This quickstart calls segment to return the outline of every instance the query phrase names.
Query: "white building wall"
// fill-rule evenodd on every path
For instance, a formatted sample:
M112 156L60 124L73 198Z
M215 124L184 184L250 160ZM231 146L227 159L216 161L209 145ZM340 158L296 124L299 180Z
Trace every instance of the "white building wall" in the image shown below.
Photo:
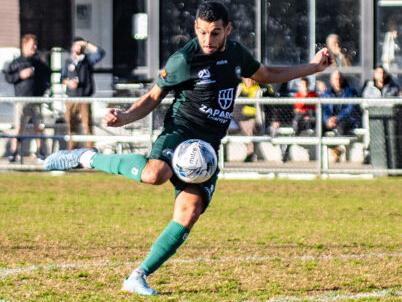
M106 54L103 60L96 64L96 68L108 69L112 69L113 65L113 0L75 0L72 11L73 13L73 36L79 36L101 47L105 50ZM109 73L96 73L94 77L95 79L96 89L95 96L103 97L112 95L112 75L110 71ZM79 15L78 7L86 6L88 9L88 16Z
M113 4L112 0L75 0L73 7L73 36L80 36L102 47L106 52L105 58L97 64L97 68L112 68L113 64ZM77 16L77 6L81 5L86 5L89 9L89 24L85 24L85 20L79 20L81 16Z

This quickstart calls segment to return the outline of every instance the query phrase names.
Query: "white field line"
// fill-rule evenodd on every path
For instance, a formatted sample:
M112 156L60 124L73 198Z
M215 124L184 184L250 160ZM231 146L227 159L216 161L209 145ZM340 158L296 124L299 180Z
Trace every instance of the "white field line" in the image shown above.
M349 300L365 299L370 298L395 297L399 296L398 297L402 296L402 291L397 291L389 289L384 290L376 291L361 293L345 293L333 292L322 295L299 297L294 296L273 298L266 302L290 302L309 301L328 302L332 301ZM253 302L251 301L245 301L248 302Z
M289 261L293 260L310 261L318 261L322 260L326 261L336 259L344 260L355 259L384 258L390 257L395 258L402 257L402 253L368 253L366 254L355 254L325 255L317 256L307 255L283 257L277 256L246 256L210 258L206 257L188 258L174 258L168 261L171 263L225 263L229 262L233 263L238 262L260 262L274 260L280 260ZM43 270L43 271L76 269L77 270L98 267L134 266L137 263L129 262L120 262L105 260L100 261L69 263L55 263L35 265L11 268L0 268L0 279L3 279L13 275L17 275L23 273L30 273L36 271Z

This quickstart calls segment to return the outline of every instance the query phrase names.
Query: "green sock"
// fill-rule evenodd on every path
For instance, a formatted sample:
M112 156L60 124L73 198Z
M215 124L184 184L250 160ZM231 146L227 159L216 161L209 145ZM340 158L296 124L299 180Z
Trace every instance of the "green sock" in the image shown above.
M141 174L147 162L145 156L137 154L117 154L105 155L96 153L91 160L91 165L94 169L103 171L107 173L117 174L122 175L130 179L140 182L141 180Z
M180 224L174 221L171 221L164 230L151 247L150 251L144 261L141 263L140 268L147 275L152 273L156 270L170 257L175 253L177 249L185 240L189 234L189 230Z

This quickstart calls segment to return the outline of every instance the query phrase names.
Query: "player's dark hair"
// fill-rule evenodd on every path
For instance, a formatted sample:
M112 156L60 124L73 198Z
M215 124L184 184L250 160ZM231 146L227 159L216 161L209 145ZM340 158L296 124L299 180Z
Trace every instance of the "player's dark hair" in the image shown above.
M214 22L220 20L224 21L223 22L224 26L228 25L229 21L229 15L228 10L224 4L216 1L206 1L199 5L198 10L197 8L196 18L200 18L202 20L209 22Z

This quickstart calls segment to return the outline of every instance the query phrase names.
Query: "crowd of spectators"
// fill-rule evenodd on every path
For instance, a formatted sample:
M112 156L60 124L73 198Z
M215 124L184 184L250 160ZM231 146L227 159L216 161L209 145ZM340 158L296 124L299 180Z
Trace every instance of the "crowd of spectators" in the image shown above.
M297 79L295 83L283 83L275 89L268 84L270 94L265 96L300 98L347 98L362 97L366 98L387 97L399 97L402 92L396 82L383 66L377 66L373 71L373 77L365 82L362 87L358 87L345 75L335 67L331 73L328 81L316 80L314 86L308 78ZM298 101L292 105L264 105L262 112L264 116L261 120L265 121L265 125L260 125L255 117L256 109L248 110L253 115L247 117L245 109L249 109L250 105L236 106L234 114L234 124L239 125L241 135L255 135L258 129L264 129L263 134L273 137L279 135L281 129L293 128L293 136L316 136L316 105L310 99L308 105ZM355 129L362 128L362 110L360 104L349 104L345 103L335 104L322 104L322 135L327 136L355 136ZM256 90L260 89L258 85L248 84L255 89L252 94L247 94L248 89L246 83L250 81L245 78L240 86L240 96L255 98L258 94ZM248 144L246 161L256 156L252 153L255 148L254 144ZM342 152L338 147L329 148L338 158ZM250 125L249 129L243 129L242 125Z
M33 34L26 34L21 38L20 51L20 56L14 59L4 70L5 77L6 81L14 86L15 96L20 97L42 97L50 94L50 85L51 71L49 67L40 57L37 51L38 47L38 42L37 37ZM105 54L104 50L80 37L73 38L70 55L64 63L61 74L61 82L65 88L65 94L71 98L80 97L89 97L94 93L95 87L93 76L93 66L103 58ZM36 146L37 150L34 154L38 160L43 160L45 155L40 138L44 128L42 118L40 103L18 102L15 105L14 137L10 141L9 154L8 158L9 162L16 162L22 154L22 136L27 131L29 124L33 124L33 128L36 139ZM77 102L67 102L65 111L64 120L67 126L67 134L71 134L75 131L84 134L91 134L92 117L90 104ZM68 146L69 149L73 148L71 141Z
M288 83L281 84L272 95L278 97L309 98L345 98L362 97L366 98L381 97L396 97L400 95L400 89L398 85L389 73L381 66L377 66L373 71L373 78L366 81L362 87L355 87L341 71L335 69L331 72L328 83L320 80L317 80L313 88L308 78L304 78L298 79L295 85ZM296 135L305 135L315 131L316 113L315 105L310 101L308 105L301 102L296 102L293 106L285 105L267 105L264 111L267 124L267 133L275 137L275 132L278 127L293 127L294 131ZM356 104L345 104L323 104L322 109L322 118L324 131L331 131L338 135L351 135L353 130L362 126L361 122L362 114L360 105ZM234 118L239 119L244 118L235 113ZM296 86L296 89L292 89L291 86ZM240 87L243 87L245 79ZM275 90L271 86L271 91Z
M326 43L331 55L333 68L328 81L316 79L314 83L308 78L302 78L293 83L284 83L276 87L269 85L260 85L250 79L243 79L239 87L237 95L241 97L255 98L262 97L327 98L341 98L362 97L366 98L381 97L395 97L400 95L400 89L396 82L383 66L378 66L374 69L372 78L365 81L363 87L357 87L341 72L342 68L350 66L349 60L343 52L339 36L331 33L327 38ZM295 136L309 136L316 135L316 106L312 103L305 104L301 101L293 104L279 105L265 105L260 108L250 104L234 106L233 119L230 131L243 135L249 136L262 134L274 137L278 134L279 129L286 127L292 128ZM5 78L9 83L14 85L16 96L43 96L49 94L50 82L50 69L39 57L37 50L37 40L35 35L27 34L21 38L21 55L10 63L5 70ZM71 98L91 96L95 89L93 74L94 65L105 57L105 52L102 48L91 43L80 37L73 38L69 56L64 63L61 73L61 82L65 88L65 94ZM322 109L322 124L323 134L346 136L353 134L353 130L362 126L362 113L359 104L323 104ZM90 104L70 101L66 105L64 116L67 134L91 134L92 120ZM34 134L42 134L40 104L30 103L17 103L16 108L15 135L21 136L30 121L33 125ZM9 162L15 162L19 155L20 140L12 139L10 143ZM255 144L248 143L246 161L256 161ZM41 141L37 140L37 150L35 155L39 159L44 159L44 152L41 147ZM70 141L67 147L71 149L75 147ZM86 147L92 147L89 142Z

